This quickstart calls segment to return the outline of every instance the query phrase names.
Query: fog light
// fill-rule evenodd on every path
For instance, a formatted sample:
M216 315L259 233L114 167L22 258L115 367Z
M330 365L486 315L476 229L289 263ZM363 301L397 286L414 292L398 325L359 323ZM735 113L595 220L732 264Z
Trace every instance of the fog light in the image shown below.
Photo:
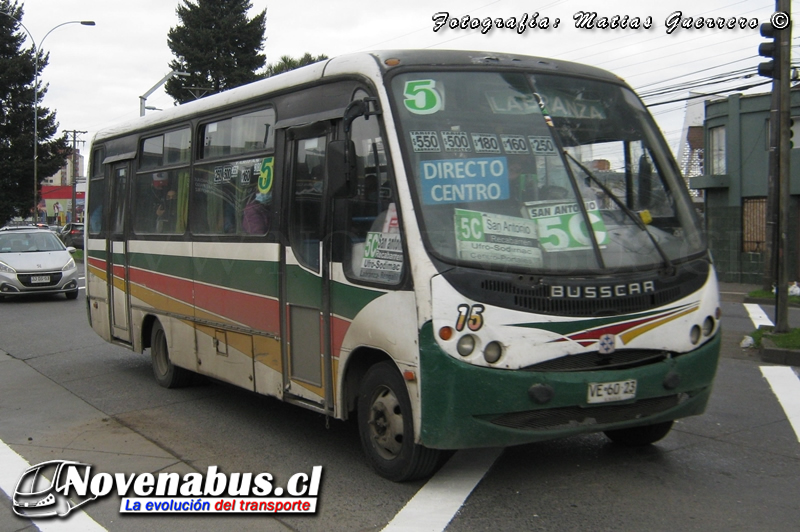
M714 327L714 321L712 317L708 316L703 323L702 331L705 336L709 336L713 331Z
M441 339L446 341L451 339L453 335L454 331L453 327L445 326L439 329L439 336Z
M457 351L461 356L465 357L471 354L475 348L476 343L475 341L475 337L471 335L464 335L458 340L457 347Z
M696 344L699 342L701 335L701 330L699 326L695 325L691 328L690 333L690 340L692 344Z
M484 359L489 363L494 363L498 361L502 354L502 347L499 342L493 341L487 344L483 352Z

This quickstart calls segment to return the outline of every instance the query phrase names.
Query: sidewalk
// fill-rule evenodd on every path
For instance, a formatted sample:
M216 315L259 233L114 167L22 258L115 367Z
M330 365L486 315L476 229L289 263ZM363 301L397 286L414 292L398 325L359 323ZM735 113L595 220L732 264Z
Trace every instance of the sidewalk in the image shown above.
M762 290L760 285L725 283L719 283L720 299L725 302L756 303L762 305L774 307L775 302L773 298L748 298L747 294L756 290ZM792 349L784 349L776 347L772 341L765 337L762 341L762 346L759 354L762 361L770 363L800 367L800 351Z
M728 302L737 302L744 303L748 293L761 289L761 285L749 284L727 283L718 283L720 295L720 300Z

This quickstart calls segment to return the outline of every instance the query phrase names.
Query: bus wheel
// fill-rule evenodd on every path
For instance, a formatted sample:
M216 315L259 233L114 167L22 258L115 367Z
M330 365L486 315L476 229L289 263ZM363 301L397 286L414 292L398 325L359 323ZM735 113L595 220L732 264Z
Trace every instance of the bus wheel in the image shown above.
M605 435L614 443L630 447L637 446L645 446L656 442L664 438L670 431L673 425L674 421L668 421L651 425L621 429L605 431Z
M153 370L155 378L158 384L166 388L176 388L186 386L192 381L192 373L186 369L175 366L170 360L165 332L160 322L156 321L153 326L151 338L151 357Z
M392 363L382 362L371 367L362 380L358 401L358 424L363 449L371 466L383 477L398 482L429 476L437 466L440 451L426 448L414 443L413 424L410 400L405 383Z

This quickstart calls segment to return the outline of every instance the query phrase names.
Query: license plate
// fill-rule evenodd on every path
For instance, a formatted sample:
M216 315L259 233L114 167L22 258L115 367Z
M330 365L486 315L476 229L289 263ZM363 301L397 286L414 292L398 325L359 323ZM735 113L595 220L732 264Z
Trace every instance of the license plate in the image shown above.
M31 279L31 283L49 283L50 281L50 276L32 276Z
M604 403L609 402L622 401L635 398L636 395L637 381L635 379L622 381L613 382L591 383L588 384L587 399L587 403Z

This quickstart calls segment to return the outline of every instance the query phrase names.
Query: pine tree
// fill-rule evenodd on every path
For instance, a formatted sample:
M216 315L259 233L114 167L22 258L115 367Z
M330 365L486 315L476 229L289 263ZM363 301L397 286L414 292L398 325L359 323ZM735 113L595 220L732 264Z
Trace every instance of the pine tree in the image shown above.
M183 0L183 5L179 5L176 10L180 23L168 32L168 44L176 58L169 63L171 70L189 73L188 77L173 77L166 83L165 90L178 104L193 100L197 96L220 92L261 78L256 72L266 64L266 57L261 53L265 41L266 9L251 19L246 16L251 6L250 0L198 0L194 3L190 0ZM200 89L200 94L196 91L189 90L188 86Z
M304 66L328 59L326 55L322 54L316 57L307 52L303 56L298 59L293 58L287 55L282 56L278 62L268 65L266 69L266 77L269 77L298 68Z
M35 48L29 41L30 48L23 48L27 36L19 27L24 13L23 6L18 1L0 0L0 225L15 216L27 217L34 206L33 157L33 145L34 137L33 118L34 114ZM67 146L65 137L55 138L58 128L55 112L40 105L48 89L39 85L36 95L39 148L38 153L38 176L48 176L54 174L63 164ZM48 55L39 50L38 64L40 77L48 62Z

